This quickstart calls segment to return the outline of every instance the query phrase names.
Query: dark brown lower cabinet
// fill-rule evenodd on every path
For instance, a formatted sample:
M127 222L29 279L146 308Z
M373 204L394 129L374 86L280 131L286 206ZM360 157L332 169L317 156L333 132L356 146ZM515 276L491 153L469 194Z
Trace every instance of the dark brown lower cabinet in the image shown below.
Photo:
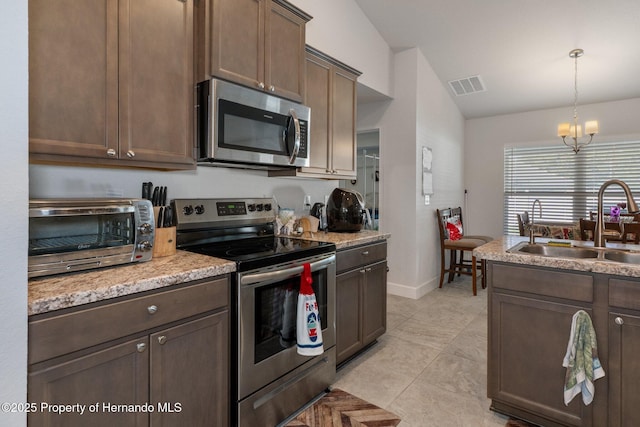
M338 273L336 279L336 336L337 364L343 363L372 343L386 331L386 307L387 281L386 242L372 245L366 245L344 251L339 251L337 255L337 263Z
M492 409L548 427L558 426L605 427L628 427L640 425L640 394L637 389L640 381L640 278L538 267L489 261L487 267L489 298L488 395L492 400ZM595 381L595 396L591 405L585 406L580 393L565 407L562 395L566 370L562 365L568 342L573 313L584 309L591 317L597 338L599 359L605 371L605 376Z
M228 279L224 278L122 300L77 311L64 312L59 315L32 320L33 336L38 337L44 331L60 335L60 339L69 341L69 348L76 348L79 337L91 343L82 330L90 316L104 328L115 328L118 324L114 317L136 316L139 311L145 311L150 328L120 338L67 353L62 350L54 358L30 364L28 386L28 400L38 405L38 410L28 414L28 423L33 426L164 426L227 426L229 408ZM220 300L206 302L198 308L190 301L195 298L215 298L219 296ZM136 330L139 326L132 324L121 327L123 335ZM59 414L56 407L40 405L67 405L67 413ZM41 345L30 338L29 348L37 349ZM184 319L167 322L176 318Z

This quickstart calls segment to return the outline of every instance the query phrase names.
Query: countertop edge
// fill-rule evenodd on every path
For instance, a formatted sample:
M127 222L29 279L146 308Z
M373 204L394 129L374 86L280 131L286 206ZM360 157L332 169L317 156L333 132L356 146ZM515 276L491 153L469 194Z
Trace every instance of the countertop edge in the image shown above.
M474 249L473 255L480 259L517 264L577 271L607 274L631 277L640 277L640 265L629 264L617 262L585 259L552 257L528 254L519 254L507 252L510 248L524 241L528 241L528 237L507 235ZM639 250L638 245L612 244L608 242L607 247L614 249L626 249ZM593 247L593 242L566 240L576 246ZM538 238L535 242L542 243L558 239Z

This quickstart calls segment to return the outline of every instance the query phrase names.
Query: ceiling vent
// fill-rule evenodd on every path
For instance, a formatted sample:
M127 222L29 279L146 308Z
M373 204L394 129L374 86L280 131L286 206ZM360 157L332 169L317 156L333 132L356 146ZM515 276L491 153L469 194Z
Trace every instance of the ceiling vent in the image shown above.
M481 76L473 76L461 79L447 82L456 96L461 96L479 92L483 92L487 90L486 89L480 77Z

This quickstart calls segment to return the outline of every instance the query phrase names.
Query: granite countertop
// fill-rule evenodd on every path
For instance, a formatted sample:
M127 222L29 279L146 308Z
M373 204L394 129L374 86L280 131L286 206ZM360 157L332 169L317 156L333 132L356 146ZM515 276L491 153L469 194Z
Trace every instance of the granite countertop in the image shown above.
M153 259L147 262L136 263L70 274L66 274L32 279L28 281L28 315L33 315L94 302L102 300L187 282L221 275L235 271L236 267L234 262L178 250L175 255Z
M390 238L390 234L374 230L362 230L358 232L349 233L327 232L320 231L313 233L307 233L303 236L297 237L306 240L334 243L337 250L344 249L349 247L372 243Z
M82 272L30 279L28 283L28 314L33 315L94 302L121 296L234 272L236 267L235 262L178 250L175 255L153 259L147 262L136 263ZM335 243L337 250L388 239L391 235L371 230L364 230L359 232L351 233L316 232L310 236L298 237L307 240Z
M478 259L482 259L502 262L555 268L559 269L599 273L633 277L640 277L640 265L593 259L565 258L527 254L510 253L506 251L521 242L527 242L529 237L507 235L475 249L473 253ZM640 251L640 246L636 245L607 242L607 249L622 249L634 251ZM561 242L571 242L573 246L589 247L593 248L593 241L564 240ZM536 238L536 243L544 244L550 240L559 241L556 239Z

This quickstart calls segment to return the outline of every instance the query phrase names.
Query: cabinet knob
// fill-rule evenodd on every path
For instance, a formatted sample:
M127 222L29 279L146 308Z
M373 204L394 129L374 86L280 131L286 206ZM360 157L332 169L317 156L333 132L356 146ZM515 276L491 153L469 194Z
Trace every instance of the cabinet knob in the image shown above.
M616 317L615 320L614 320L617 325L623 325L624 323L624 319L620 317Z
M371 269L373 268L369 267L365 269L366 272L370 272L373 270Z
M132 150L128 150L126 154L127 156L127 157L131 158L135 157L135 152Z
M152 305L148 307L147 306L147 310L149 314L155 314L157 312L158 308L156 305Z
M108 149L107 151L107 155L110 157L115 157L116 155L117 154L115 149Z
M161 345L165 344L167 340L167 337L163 335L162 335L158 337L158 343Z
M365 273L365 269L363 269L359 270L360 273L364 274Z
M272 84L271 86L270 84L269 89L271 92L275 92L275 88Z
M369 251L364 251L363 250L362 255L365 256L369 255Z
M265 84L263 82L259 82L258 85L258 86L260 89L264 89L265 88Z
M136 347L138 352L142 353L143 352L146 350L146 344L144 343L138 343Z

